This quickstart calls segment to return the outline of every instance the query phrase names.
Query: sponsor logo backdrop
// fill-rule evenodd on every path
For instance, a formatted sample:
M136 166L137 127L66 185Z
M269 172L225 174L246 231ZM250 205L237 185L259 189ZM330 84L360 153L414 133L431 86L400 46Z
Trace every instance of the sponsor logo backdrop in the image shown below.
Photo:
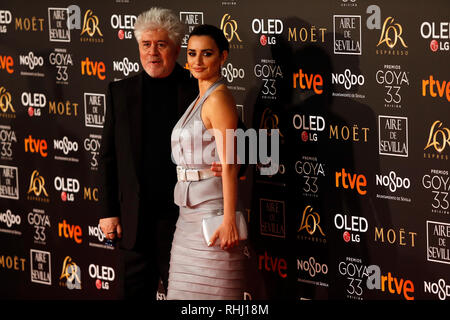
M449 159L450 149L449 2L444 0L387 2L378 0L272 1L214 0L166 1L116 0L97 2L79 1L18 1L0 4L0 242L0 296L4 298L69 299L112 299L120 296L120 274L117 249L105 246L96 215L102 190L98 182L98 156L107 106L105 97L107 84L141 72L137 45L132 30L138 14L154 5L172 8L187 27L178 63L186 67L187 34L198 24L207 23L220 27L230 43L230 57L223 67L222 74L235 98L240 116L250 129L280 129L280 156L277 174L269 176L261 174L267 162L251 166L241 184L241 194L250 226L250 242L246 251L250 264L248 289L242 294L242 299L450 299L450 192ZM165 293L149 291L149 299L165 299Z

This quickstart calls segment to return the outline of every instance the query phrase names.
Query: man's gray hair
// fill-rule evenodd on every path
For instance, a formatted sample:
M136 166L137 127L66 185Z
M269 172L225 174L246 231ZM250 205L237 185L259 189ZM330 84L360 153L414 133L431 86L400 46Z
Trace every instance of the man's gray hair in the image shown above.
M182 38L184 35L184 26L175 14L171 10L157 7L154 7L144 12L138 16L134 26L134 33L135 37L138 42L140 41L142 33L149 30L163 29L167 31L170 39L177 45L181 45Z

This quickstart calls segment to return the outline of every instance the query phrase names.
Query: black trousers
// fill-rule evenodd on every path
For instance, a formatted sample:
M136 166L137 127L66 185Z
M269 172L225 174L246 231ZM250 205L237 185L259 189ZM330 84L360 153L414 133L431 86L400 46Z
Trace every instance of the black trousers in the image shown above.
M138 233L138 236L135 248L131 250L120 249L120 253L123 295L123 299L130 300L148 299L155 300L158 289L160 280L162 280L162 290L167 294L170 254L171 246L175 229L175 219L166 219L164 220L156 220L149 224L140 224L146 227L146 231L141 229Z

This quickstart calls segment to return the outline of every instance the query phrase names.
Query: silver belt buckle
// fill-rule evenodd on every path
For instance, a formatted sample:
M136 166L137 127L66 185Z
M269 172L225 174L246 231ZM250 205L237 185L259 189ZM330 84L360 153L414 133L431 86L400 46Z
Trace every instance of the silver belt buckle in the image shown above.
M200 181L200 174L198 170L194 169L186 169L185 172L186 180L189 181Z
M179 181L186 181L186 169L181 166L177 166L176 169L177 173L177 177Z

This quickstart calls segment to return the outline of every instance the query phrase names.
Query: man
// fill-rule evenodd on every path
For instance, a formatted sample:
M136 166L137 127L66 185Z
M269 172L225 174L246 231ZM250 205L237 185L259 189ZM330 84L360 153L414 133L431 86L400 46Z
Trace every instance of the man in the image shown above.
M181 39L184 34L184 28L177 17L168 9L153 8L139 15L135 24L135 36L139 46L140 58L144 71L135 76L109 84L107 98L107 110L99 159L103 201L100 223L101 229L108 239L120 239L119 244L123 264L124 290L124 298L146 298L156 293L160 276L167 289L168 268L171 244L179 209L173 202L173 191L176 181L176 173L175 166L171 160L171 146L170 139L172 129L187 107L198 94L196 82L176 61L180 52ZM220 174L220 167L211 169Z

